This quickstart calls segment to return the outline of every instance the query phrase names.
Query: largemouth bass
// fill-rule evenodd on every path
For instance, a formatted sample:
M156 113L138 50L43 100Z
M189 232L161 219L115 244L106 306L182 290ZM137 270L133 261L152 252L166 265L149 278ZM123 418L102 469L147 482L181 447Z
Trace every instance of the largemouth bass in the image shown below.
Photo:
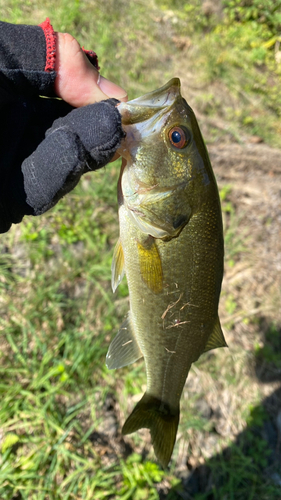
M206 148L193 112L180 93L180 81L176 77L163 87L142 97L119 105L123 126L126 136L118 152L124 159L118 184L120 238L115 249L112 267L112 285L114 292L126 271L131 310L110 346L107 355L107 366L111 369L123 367L144 356L147 378L147 391L126 421L122 430L123 434L130 434L141 428L149 428L155 453L163 468L168 465L173 451L179 420L179 402L186 379L192 363L197 360L202 353L214 348L226 346L218 315L218 306L223 274L223 236L221 212L218 190Z

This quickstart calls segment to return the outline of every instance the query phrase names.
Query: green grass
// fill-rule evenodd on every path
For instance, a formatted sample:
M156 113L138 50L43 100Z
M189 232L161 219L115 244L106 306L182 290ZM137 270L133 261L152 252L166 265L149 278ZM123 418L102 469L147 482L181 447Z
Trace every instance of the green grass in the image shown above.
M0 280L0 496L1 500L97 500L118 498L122 500L160 499L159 489L172 488L167 498L182 498L174 461L169 472L162 472L151 451L146 456L122 452L120 428L112 440L103 430L106 399L110 393L115 397L119 425L128 413L128 399L142 394L145 380L142 362L112 374L105 366L105 356L110 340L117 331L128 308L126 282L122 283L114 296L110 285L112 252L118 237L116 186L120 162L99 172L85 176L77 188L48 213L38 219L30 217L0 238L1 275ZM276 11L257 17L256 10L244 8L234 15L238 2L224 2L227 8L224 20L212 15L209 21L202 13L199 1L143 1L108 0L104 2L75 0L41 1L0 0L1 18L10 22L39 23L49 16L55 29L72 33L87 48L94 48L99 55L103 74L126 88L131 98L158 87L177 74L178 67L191 69L203 85L217 81L224 86L232 97L235 109L227 107L213 89L197 96L196 105L207 115L229 120L237 137L242 133L257 134L272 145L281 145L280 135L280 80L281 66L276 63L274 49L278 44L280 20ZM196 499L277 499L281 489L268 480L264 483L260 474L265 445L250 435L249 440L254 451L249 456L241 444L232 445L229 457L220 455L209 462L214 480L213 493L197 494ZM209 421L196 410L197 399L205 394L202 390L182 401L181 437L175 451L175 457L179 456L181 446L196 432L216 434ZM238 387L241 381L233 360L228 358L228 376L222 355L204 355L195 368L215 382ZM228 265L243 249L235 211L228 198L231 188L227 187L221 192L223 208L227 221L226 244ZM276 326L267 335L269 350L257 353L275 361ZM192 38L192 49L187 54L175 44L175 37ZM136 434L130 442L140 452L143 438ZM252 411L252 399L243 406L256 422L257 416ZM228 299L229 315L237 308L231 294ZM107 441L99 446L96 434ZM266 418L257 411L260 421ZM257 465L251 459L257 456Z

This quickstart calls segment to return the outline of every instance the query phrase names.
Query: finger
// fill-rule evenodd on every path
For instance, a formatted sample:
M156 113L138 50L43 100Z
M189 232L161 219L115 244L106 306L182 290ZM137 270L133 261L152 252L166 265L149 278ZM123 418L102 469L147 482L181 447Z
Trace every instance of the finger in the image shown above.
M108 80L102 76L100 75L98 82L97 82L101 90L109 97L115 98L119 100L120 101L127 102L128 98L127 94L124 89L123 89L114 83Z
M84 58L86 59L85 62L87 69L83 82L83 88L84 92L83 97L83 105L87 104L91 104L105 99L112 98L119 99L117 100L127 102L128 98L127 94L124 89L119 86L111 81L110 81L98 73L96 69L90 62L83 52L82 53Z

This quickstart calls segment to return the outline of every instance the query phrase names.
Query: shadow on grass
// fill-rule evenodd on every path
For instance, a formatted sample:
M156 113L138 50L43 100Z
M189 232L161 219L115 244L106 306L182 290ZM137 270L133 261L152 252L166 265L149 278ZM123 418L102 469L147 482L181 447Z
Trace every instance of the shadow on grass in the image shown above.
M261 382L266 383L273 382L279 380L281 381L281 325L277 325L276 323L268 322L266 318L262 318L261 323L262 331L264 332L263 347L256 350L256 364L255 368L257 377Z
M160 500L272 500L281 500L281 387L279 386L271 395L263 400L261 404L253 407L247 428L237 437L236 441L227 448L223 452L212 457L203 465L191 470L187 468L181 477L181 481L168 492L160 492ZM258 379L263 383L272 383L275 387L281 379L281 325L267 323L266 319L262 317L261 324L264 335L263 347L256 350L255 363L255 369Z

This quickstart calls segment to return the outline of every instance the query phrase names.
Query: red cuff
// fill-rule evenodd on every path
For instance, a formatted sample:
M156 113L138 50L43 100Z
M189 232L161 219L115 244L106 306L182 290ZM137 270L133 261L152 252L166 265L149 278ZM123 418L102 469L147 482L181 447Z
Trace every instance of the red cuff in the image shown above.
M56 35L50 22L49 18L47 18L44 22L39 25L42 29L43 29L46 41L46 63L45 70L46 72L50 72L55 71L55 67L56 45Z
M85 54L93 66L98 70L100 69L98 62L98 58L97 54L94 51L90 50L86 50L83 46L82 49Z

